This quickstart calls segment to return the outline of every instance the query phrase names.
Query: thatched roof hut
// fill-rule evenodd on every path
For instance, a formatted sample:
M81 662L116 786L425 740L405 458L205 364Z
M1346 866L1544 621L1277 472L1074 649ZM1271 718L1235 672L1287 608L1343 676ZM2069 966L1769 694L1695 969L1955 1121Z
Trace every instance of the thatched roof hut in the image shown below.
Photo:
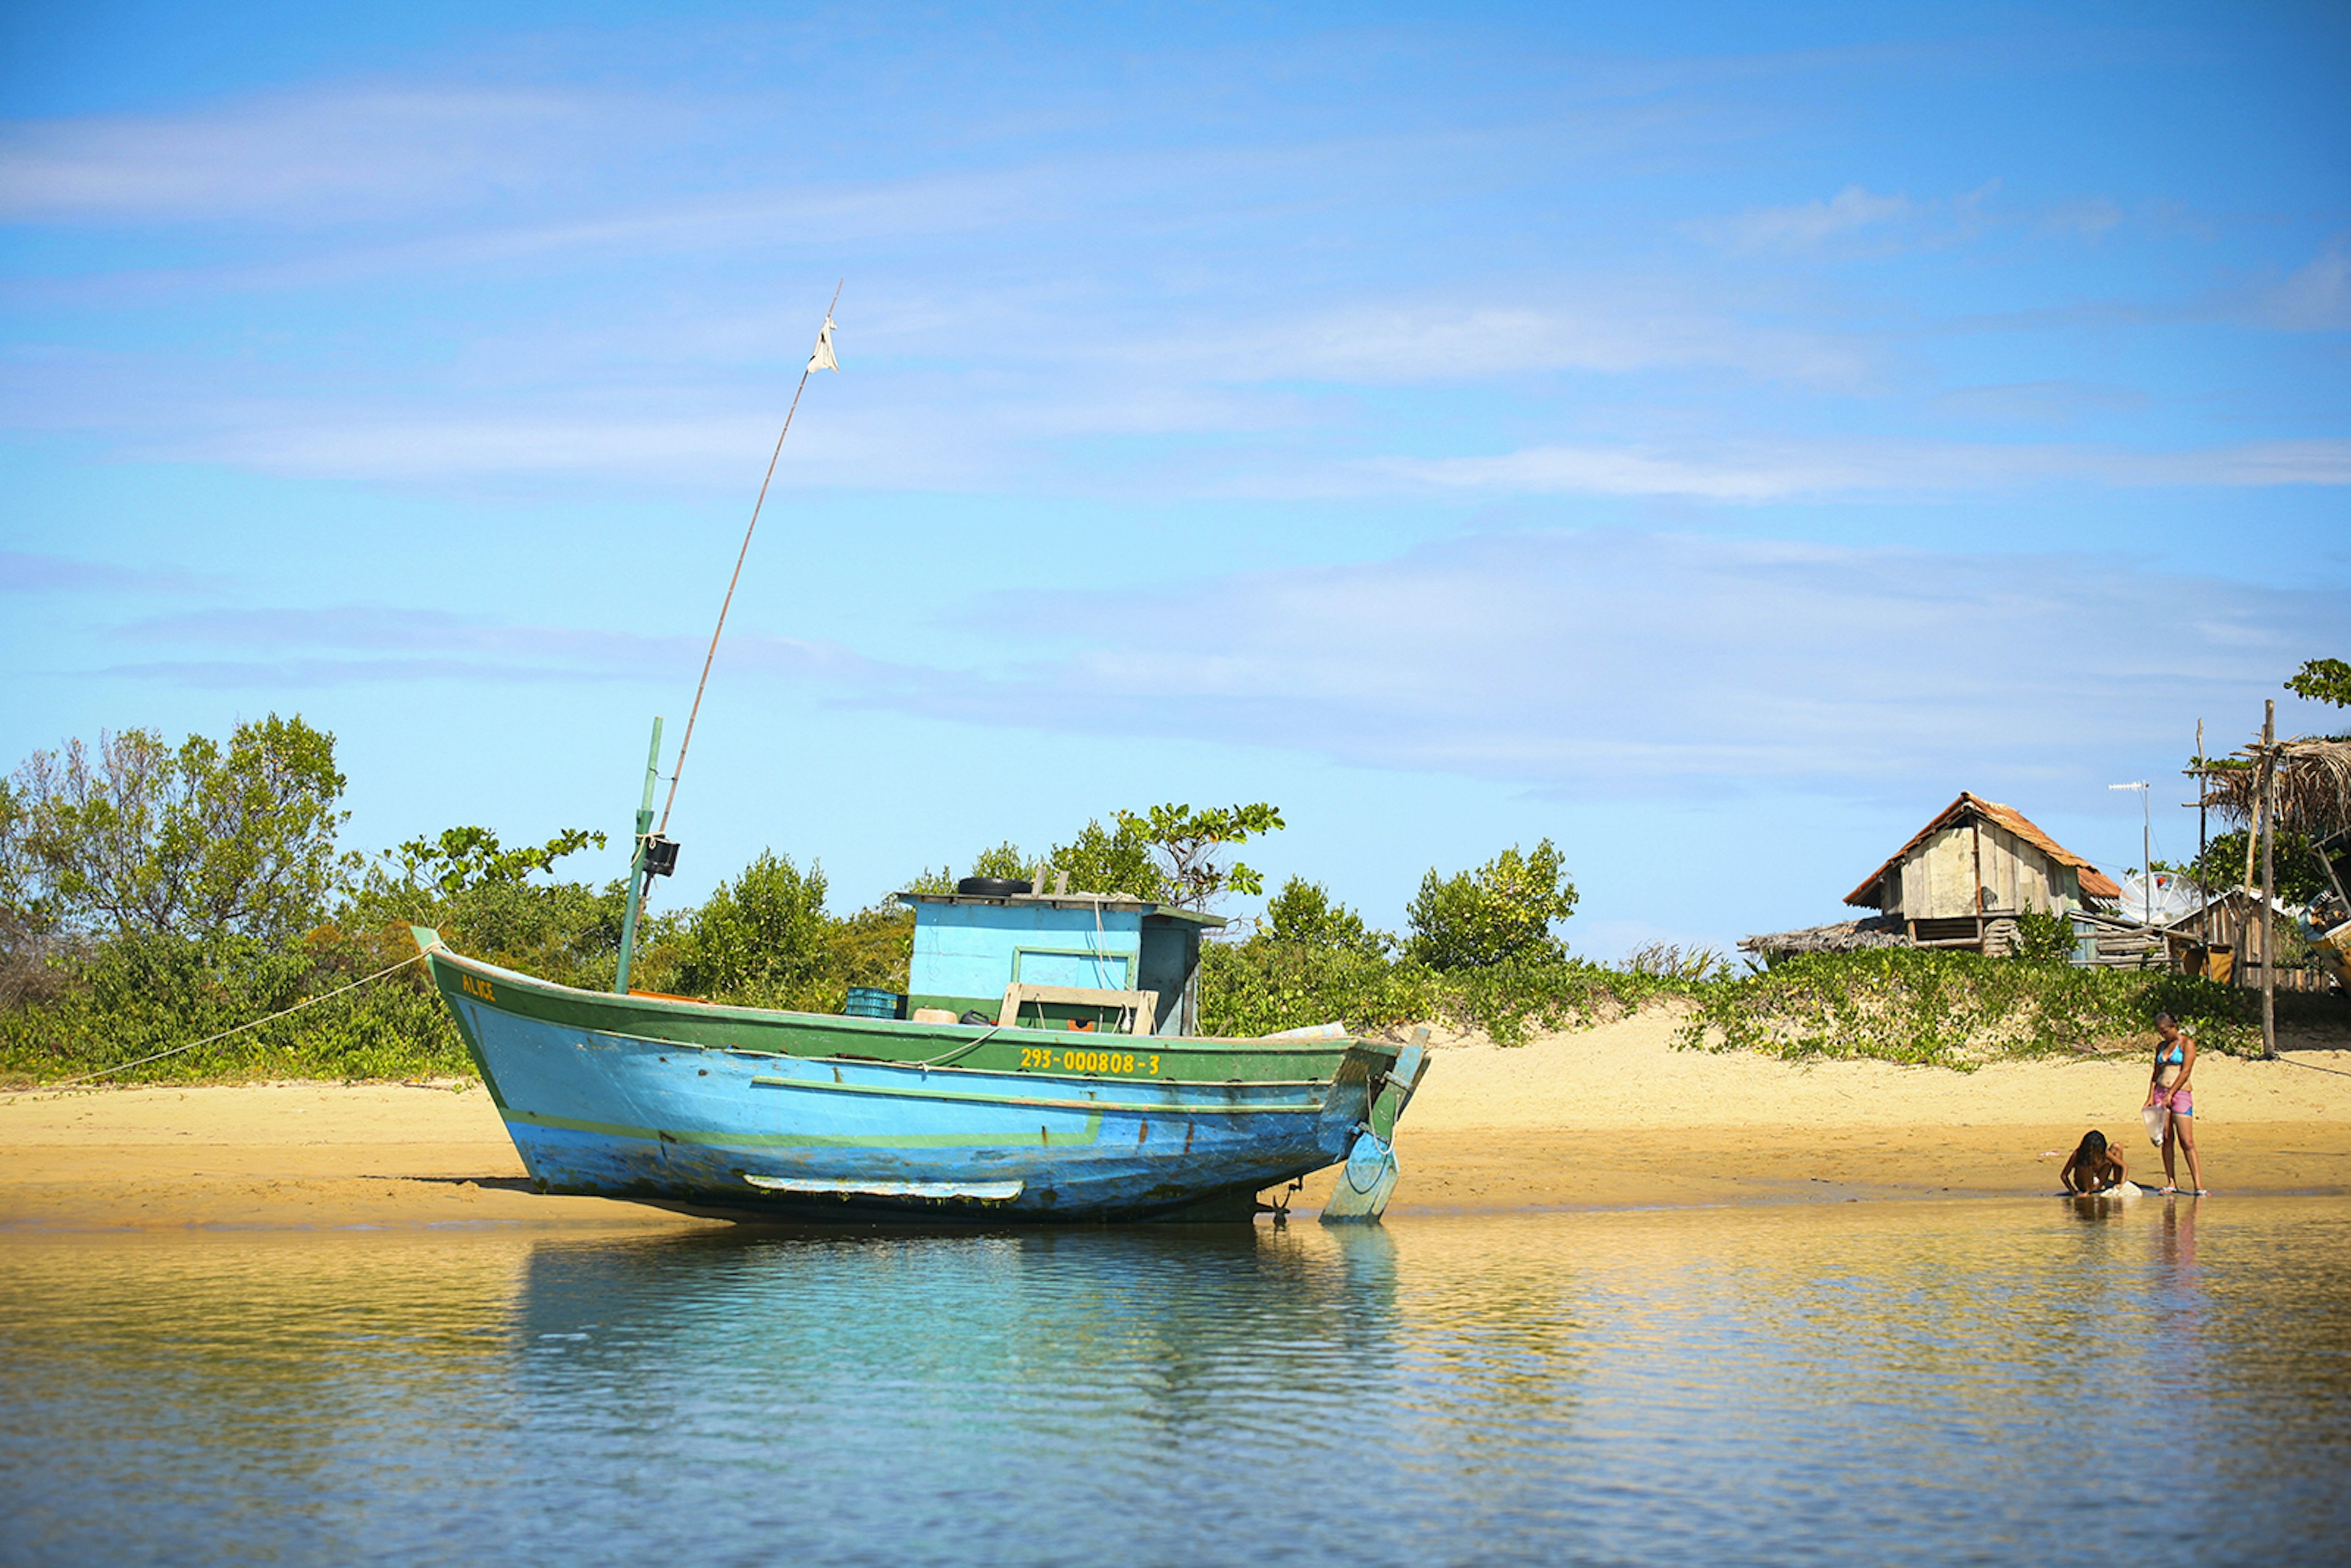
M2351 737L2304 736L2276 743L2274 797L2280 827L2314 840L2351 828ZM2206 799L2214 811L2241 826L2252 823L2261 787L2260 746L2252 746L2230 758L2211 760L2205 768Z

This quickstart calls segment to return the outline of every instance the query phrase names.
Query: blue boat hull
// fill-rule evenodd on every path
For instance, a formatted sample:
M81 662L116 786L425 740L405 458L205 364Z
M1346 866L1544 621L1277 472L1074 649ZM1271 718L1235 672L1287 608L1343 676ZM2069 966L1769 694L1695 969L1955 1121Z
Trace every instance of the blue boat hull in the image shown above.
M734 1211L783 1212L841 1207L1055 1219L1249 1215L1259 1191L1347 1159L1366 1124L1379 1075L1345 1057L1328 1081L1206 1082L1017 1071L712 1047L595 1029L476 999L447 983L443 987L530 1176L547 1190L656 1199ZM459 960L510 994L522 977ZM842 1049L871 1048L871 1025L845 1033ZM802 1028L824 1022L789 1014ZM436 950L436 972L451 964Z

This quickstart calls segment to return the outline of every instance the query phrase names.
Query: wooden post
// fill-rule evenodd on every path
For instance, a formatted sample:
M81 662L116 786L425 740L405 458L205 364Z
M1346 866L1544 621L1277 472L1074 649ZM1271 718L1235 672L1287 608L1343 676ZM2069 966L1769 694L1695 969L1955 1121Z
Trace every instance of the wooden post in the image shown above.
M2209 977L2210 937L2210 921L2209 893L2205 883L2205 861L2208 851L2208 776L2204 757L2204 724L2200 716L2197 725L2196 763L2199 789L2199 853L2197 858L2195 883L2199 904L2199 943L2205 947L2207 972Z
M2275 818L2274 802L2275 760L2274 699L2265 702L2261 787L2261 812L2266 826L2262 834L2262 994L2263 1060L2277 1059L2274 1006L2275 960L2273 903L2275 893L2274 855Z
M1984 911L1983 886L1981 879L1980 816L1971 817L1972 852L1973 905L1976 913L1975 926L1979 951L1988 953Z

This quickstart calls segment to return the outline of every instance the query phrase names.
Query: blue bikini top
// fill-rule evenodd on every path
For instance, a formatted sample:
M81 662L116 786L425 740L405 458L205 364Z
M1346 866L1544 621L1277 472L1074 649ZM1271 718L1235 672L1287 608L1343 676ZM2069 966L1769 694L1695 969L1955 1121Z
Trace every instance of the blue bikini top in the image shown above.
M2180 1064L2184 1062L2184 1048L2177 1043L2169 1047L2168 1056L2160 1047L2158 1055L2158 1063Z

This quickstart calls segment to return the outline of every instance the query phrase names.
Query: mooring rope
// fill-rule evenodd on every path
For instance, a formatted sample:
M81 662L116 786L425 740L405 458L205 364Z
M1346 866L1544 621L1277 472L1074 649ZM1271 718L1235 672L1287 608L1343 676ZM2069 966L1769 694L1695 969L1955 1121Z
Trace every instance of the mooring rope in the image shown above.
M425 955L422 951L360 979L219 1033L128 1061L116 1064L54 1083L37 1084L29 1089L13 1092L12 1097L72 1087L109 1074L185 1052L239 1034L371 983L422 959Z

